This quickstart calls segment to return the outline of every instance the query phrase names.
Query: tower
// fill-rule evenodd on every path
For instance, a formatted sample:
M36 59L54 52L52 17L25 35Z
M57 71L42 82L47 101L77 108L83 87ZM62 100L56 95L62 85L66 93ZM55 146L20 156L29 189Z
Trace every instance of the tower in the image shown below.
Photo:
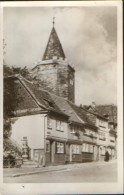
M44 54L41 62L35 66L32 70L32 77L38 82L41 87L59 96L63 97L68 100L74 102L75 100L75 70L67 60L64 53L63 49L56 31L54 25L54 20L53 22L53 26L50 35Z

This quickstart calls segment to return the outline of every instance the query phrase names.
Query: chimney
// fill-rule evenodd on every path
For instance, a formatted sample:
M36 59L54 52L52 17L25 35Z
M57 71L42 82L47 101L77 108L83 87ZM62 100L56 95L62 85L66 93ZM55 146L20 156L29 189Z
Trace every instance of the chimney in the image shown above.
M83 108L82 104L80 104L80 108Z
M91 105L94 109L96 106L95 101L94 103L93 101Z

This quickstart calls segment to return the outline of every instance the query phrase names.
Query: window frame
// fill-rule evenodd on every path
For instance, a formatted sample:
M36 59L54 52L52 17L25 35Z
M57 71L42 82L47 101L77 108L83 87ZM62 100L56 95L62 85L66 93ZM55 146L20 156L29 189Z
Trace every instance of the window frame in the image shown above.
M80 154L80 145L74 144L72 144L72 154Z
M65 144L61 142L56 142L56 154L65 154Z
M46 144L45 150L46 152L50 152L50 142L47 141ZM48 151L47 148L47 144L48 146Z
M59 120L56 120L56 130L59 131L63 132L64 130L64 125L63 121Z

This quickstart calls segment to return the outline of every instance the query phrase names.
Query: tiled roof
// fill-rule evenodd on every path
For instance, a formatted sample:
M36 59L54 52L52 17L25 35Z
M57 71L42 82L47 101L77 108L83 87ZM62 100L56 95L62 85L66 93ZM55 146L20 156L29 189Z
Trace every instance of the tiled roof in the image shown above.
M71 106L73 109L77 114L85 123L86 124L90 125L95 128L96 128L95 123L94 124L93 119L92 121L87 113L88 113L88 112L79 106L76 105L71 102L68 101Z
M99 105L98 104L97 109L100 113L104 115L108 115L109 119L109 122L112 122L117 123L117 106L115 105Z
M58 106L61 111L70 116L70 121L72 121L83 125L85 122L84 120L79 117L71 106L68 102L68 101L61 97L53 94L51 93L49 93L52 98L57 106Z
M53 58L55 56L59 58L62 57L64 60L65 56L64 51L63 52L62 46L59 39L57 34L55 28L53 27L49 38L45 52L43 58L43 60L49 60Z
M55 105L53 101L49 95L47 91L39 89L33 84L32 83L28 81L23 78L23 79L20 80L23 81L23 82L28 89L28 91L29 89L31 93L36 99L40 105L46 108L49 108L50 107L54 109L58 109L56 105Z
M107 119L104 115L104 113L99 111L99 109L97 109L97 106L94 107L91 105L87 106L83 106L84 109L90 113L94 114L95 115L100 118L105 119L103 120L107 120Z
M70 121L71 121L84 125L88 125L92 128L98 129L97 128L95 125L96 124L92 122L87 115L87 112L83 109L69 101L59 96L57 96L53 94L50 93L50 95L61 110L62 111L63 111L68 115L70 116Z

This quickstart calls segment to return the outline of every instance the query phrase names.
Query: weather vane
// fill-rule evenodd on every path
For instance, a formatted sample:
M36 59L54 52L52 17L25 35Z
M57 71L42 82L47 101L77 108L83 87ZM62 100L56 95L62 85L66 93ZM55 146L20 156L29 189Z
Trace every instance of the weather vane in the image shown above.
M53 17L53 26L54 28L55 21L55 17Z

